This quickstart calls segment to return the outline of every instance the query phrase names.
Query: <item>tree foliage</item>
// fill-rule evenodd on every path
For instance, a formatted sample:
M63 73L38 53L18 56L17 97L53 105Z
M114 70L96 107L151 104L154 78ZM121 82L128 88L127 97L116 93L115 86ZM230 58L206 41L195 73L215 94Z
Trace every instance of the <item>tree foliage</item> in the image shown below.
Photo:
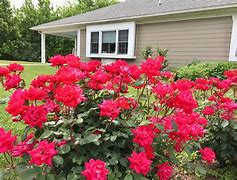
M6 47L7 47L9 42L15 38L16 38L17 34L17 30L14 24L15 19L13 15L13 12L11 8L10 3L8 0L0 0L0 58L5 58L3 57L10 56L11 58L10 54L7 53Z
M21 8L17 9L11 8L9 0L0 0L0 59L10 59L32 61L39 61L40 57L40 42L41 40L39 32L30 30L31 27L56 20L66 17L75 15L89 11L116 3L116 0L80 0L70 3L63 7L54 8L52 5L50 0L38 0L36 7L32 2L32 0L26 0ZM56 54L67 54L71 53L74 46L74 39L53 36L47 35L46 40L46 54L47 58L48 58Z

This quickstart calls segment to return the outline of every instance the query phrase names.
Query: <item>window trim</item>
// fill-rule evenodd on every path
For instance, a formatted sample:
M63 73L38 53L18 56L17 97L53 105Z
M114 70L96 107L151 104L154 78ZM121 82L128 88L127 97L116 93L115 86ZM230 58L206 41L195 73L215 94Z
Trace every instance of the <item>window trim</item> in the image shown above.
M95 58L118 58L131 59L135 59L135 41L136 27L135 22L128 22L124 23L108 24L97 25L93 25L87 26L86 39L87 43L86 44L86 57ZM102 32L104 32L105 31L116 31L116 46L115 53L102 53ZM126 54L118 54L118 35L119 30L129 30L128 39L128 53ZM91 44L90 46L91 38L91 32L99 32L99 53L97 54L91 54Z
M237 15L234 15L232 16L233 22L232 32L231 39L230 51L229 56L229 61L237 61Z

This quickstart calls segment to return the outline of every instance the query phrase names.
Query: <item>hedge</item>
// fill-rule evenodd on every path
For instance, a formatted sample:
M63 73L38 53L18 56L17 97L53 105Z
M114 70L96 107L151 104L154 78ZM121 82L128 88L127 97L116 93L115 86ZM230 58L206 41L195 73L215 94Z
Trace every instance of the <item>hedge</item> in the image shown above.
M180 79L187 79L194 80L197 78L203 77L207 78L212 77L217 77L221 79L225 79L224 75L223 75L226 70L234 69L237 68L237 62L217 62L205 63L195 62L183 67L174 70L177 75L177 78Z

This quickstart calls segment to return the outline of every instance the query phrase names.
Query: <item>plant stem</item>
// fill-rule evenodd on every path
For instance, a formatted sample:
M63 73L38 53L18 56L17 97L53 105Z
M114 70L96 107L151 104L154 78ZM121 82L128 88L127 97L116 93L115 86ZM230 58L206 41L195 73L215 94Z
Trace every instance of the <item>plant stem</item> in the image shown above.
M13 160L9 161L9 159L7 157L6 153L3 153L4 157L4 158L8 164L9 164L12 169L15 169L13 162Z

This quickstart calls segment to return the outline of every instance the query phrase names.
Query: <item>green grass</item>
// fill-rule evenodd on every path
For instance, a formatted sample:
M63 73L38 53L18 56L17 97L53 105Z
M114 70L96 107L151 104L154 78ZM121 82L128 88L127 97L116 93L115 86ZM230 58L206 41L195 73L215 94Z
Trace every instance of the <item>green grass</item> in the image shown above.
M11 120L11 116L5 111L6 104L0 104L0 128L4 128L7 130L12 130L13 134L15 134L19 136L21 135L25 127L23 124L24 123L15 123ZM22 78L26 81L26 85L29 86L30 83L36 76L45 74L51 74L55 72L55 69L47 65L42 65L38 64L40 65L29 66L31 65L26 66L24 71L22 74ZM9 92L5 92L3 88L1 86L0 89L0 100L5 98L9 97L10 93ZM0 156L0 168L5 167L6 167L6 164L2 156ZM0 66L2 62L7 62L5 61L0 61Z
M36 62L22 61L8 60L0 60L0 65L3 64L17 63L22 64L40 64L40 62Z

